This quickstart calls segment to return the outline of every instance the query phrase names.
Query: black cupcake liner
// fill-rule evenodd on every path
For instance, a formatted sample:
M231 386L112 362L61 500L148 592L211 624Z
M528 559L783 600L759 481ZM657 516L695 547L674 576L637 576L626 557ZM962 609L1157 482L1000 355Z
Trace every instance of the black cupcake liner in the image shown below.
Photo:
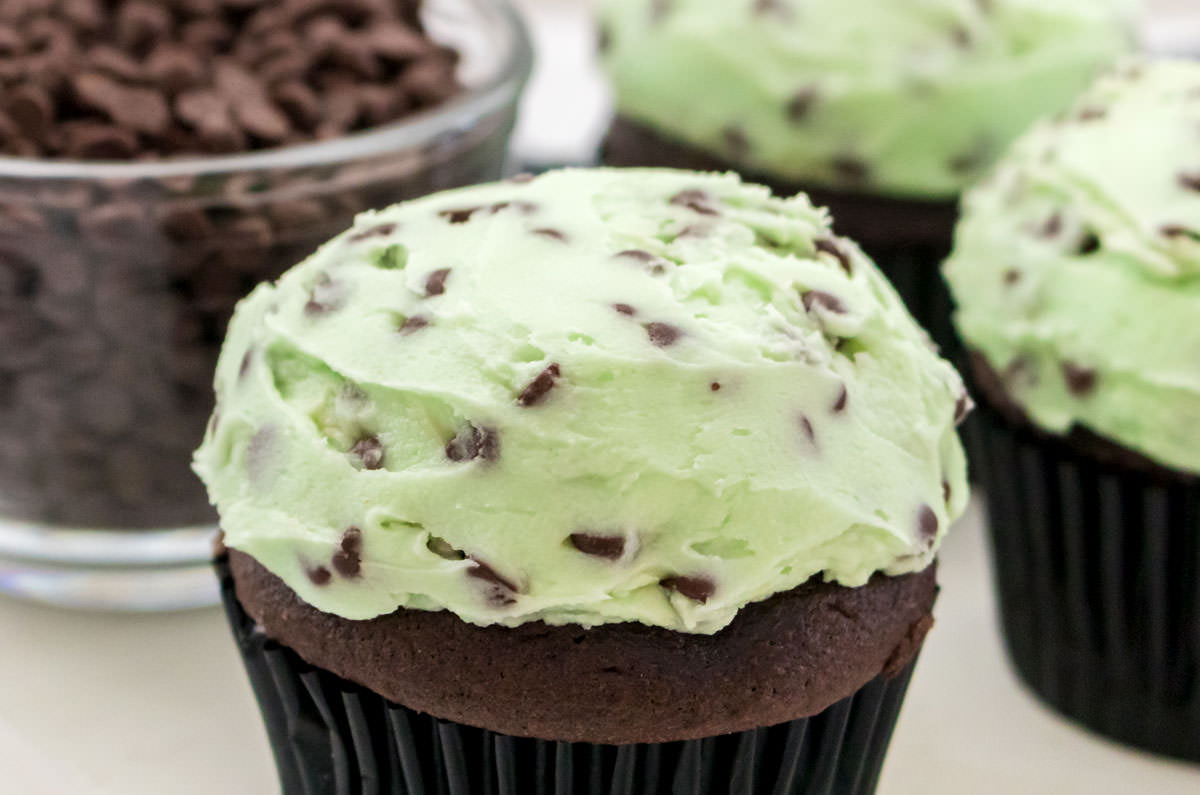
M439 719L392 703L364 688L304 662L295 653L266 637L238 603L225 559L216 560L225 608L264 718L285 795L660 795L871 795L875 788L915 661L893 678L879 677L816 716L766 728L691 741L617 746L548 741L510 736Z
M1112 739L1152 752L1200 762L1200 480L1102 460L1070 443L1016 426L982 400L970 425L969 441L986 496L995 575L1003 635L1016 671L1034 693L1065 716Z

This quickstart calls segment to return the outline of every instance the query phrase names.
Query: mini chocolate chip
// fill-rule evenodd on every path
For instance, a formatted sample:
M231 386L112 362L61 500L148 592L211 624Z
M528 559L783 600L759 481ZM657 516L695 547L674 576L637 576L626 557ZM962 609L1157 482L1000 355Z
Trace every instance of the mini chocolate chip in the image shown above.
M534 213L538 210L538 205L534 203L526 201L514 200L516 201L504 201L495 203L488 208L490 214L496 214L510 208L515 210L525 215L530 215Z
M450 268L444 268L433 271L429 274L426 280L425 285L426 296L429 297L440 295L445 292L445 284L447 279L451 272Z
M440 210L438 215L447 220L452 224L462 224L468 222L474 214L482 209L482 207L471 207L467 208Z
M847 408L848 402L848 390L845 384L843 384L840 389L838 396L833 405L833 411L836 413L841 413Z
M802 88L794 94L787 104L787 117L793 123L800 123L806 120L810 115L818 97L818 91L815 85L809 85Z
M949 482L944 479L942 483L943 491L943 496L945 504L949 504L951 499L952 494L952 490Z
M518 586L495 571L492 567L475 557L471 556L473 565L466 570L467 576L481 580L499 588L508 593L496 593L492 594L492 600L502 604L511 604L516 601L511 596L519 591Z
M375 237L385 237L394 233L397 228L396 223L386 223L373 226L353 234L348 238L350 242L358 242Z
M954 25L951 30L951 38L958 47L962 49L970 49L973 44L973 40L970 31L962 25Z
M802 302L806 311L811 312L816 307L835 314L845 314L847 311L844 305L839 298L827 292L816 290L811 290L804 293L802 297Z
M939 527L939 521L935 512L927 505L922 505L918 513L918 533L920 538L928 544L931 544L937 535Z
M691 600L704 604L715 592L715 583L711 578L702 576L671 576L660 580L660 586L668 590L676 592Z
M443 558L450 560L462 560L466 558L465 553L455 548L448 542L442 538L431 535L426 545L429 550Z
M844 155L835 158L830 162L838 181L855 186L863 184L868 180L870 173L870 167L865 161L848 155Z
M1101 247L1101 242L1098 236L1092 232L1087 232L1082 238L1077 249L1077 253L1082 256L1090 255L1098 251Z
M588 533L572 533L569 537L570 542L574 548L583 553L589 555L614 560L619 559L624 553L626 538L621 535L603 535Z
M706 191L698 189L687 189L679 192L669 200L669 204L685 207L703 215L715 216L720 214L712 204L713 199Z
M1200 232L1178 224L1169 224L1161 227L1160 232L1162 235L1170 238L1187 237L1191 238L1195 240L1200 240Z
M659 322L646 323L644 327L652 344L661 347L667 347L676 343L683 334L682 330L670 324Z
M245 352L240 364L238 376L239 380L244 379L249 372L253 363L253 349L249 349Z
M615 256L618 257L636 260L640 262L647 263L655 261L657 257L649 252L637 249L629 249L617 253Z
M722 386L720 382L714 381L710 383L710 391L717 392L721 390Z
M563 243L567 242L568 238L566 234L559 230L551 228L539 228L532 230L533 234L534 234Z
M1022 272L1014 268L1010 268L1005 271L1003 275L1003 280L1005 285L1010 286L1015 285L1022 277Z
M560 366L556 363L552 363L541 372L518 396L517 401L520 406L529 407L541 402L555 385L557 379L560 375Z
M430 321L425 317L421 315L413 315L405 318L398 331L403 334L411 334L430 325Z
M331 564L336 571L343 576L349 578L358 577L361 572L362 533L358 527L350 527L344 532L338 549L331 558Z
M306 567L306 574L309 579L314 585L321 586L327 585L331 581L332 575L328 568L319 565L314 567Z
M1061 212L1054 212L1045 222L1039 231L1040 236L1049 239L1055 238L1061 233L1063 226L1063 218Z
M815 429L810 419L805 415L801 414L798 418L799 425L809 442L815 444L816 440Z
M729 125L722 129L722 139L727 150L732 154L735 159L742 159L748 154L750 147L750 143L746 133L739 125Z
M954 421L956 425L960 425L966 418L974 408L974 403L968 394L965 392L956 400L955 408Z
M823 238L814 241L814 246L817 252L823 252L831 255L837 259L841 267L847 274L852 275L852 262L849 255L835 240L828 238Z
M1076 119L1080 122L1088 122L1100 120L1106 118L1108 114L1107 109L1100 107L1091 106L1083 109L1077 114Z
M377 470L382 468L384 459L384 448L378 436L372 435L358 440L351 449L351 453L359 458L365 470Z
M1065 360L1061 365L1061 371L1069 392L1073 395L1080 398L1088 396L1095 390L1098 376L1095 370Z
M628 304L622 303L617 303L612 306L619 313L628 316L636 316L636 310Z
M498 434L494 429L482 428L469 424L446 444L445 453L449 459L456 462L467 462L478 458L486 461L494 461L498 459L500 446Z
M711 227L701 224L693 224L685 227L677 233L677 238L695 237L700 238L707 237L711 231Z
M1179 185L1188 190L1200 192L1200 172L1180 172L1177 177Z
M770 14L774 14L784 19L792 19L792 9L782 0L756 0L754 8L755 13L762 15Z

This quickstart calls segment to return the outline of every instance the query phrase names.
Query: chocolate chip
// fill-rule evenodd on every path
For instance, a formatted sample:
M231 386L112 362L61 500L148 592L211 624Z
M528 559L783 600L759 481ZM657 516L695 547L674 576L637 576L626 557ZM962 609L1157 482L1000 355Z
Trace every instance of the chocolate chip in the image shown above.
M533 406L543 401L547 394L553 389L560 374L560 366L556 363L552 363L539 374L520 394L517 399L517 403L523 407Z
M240 380L244 379L251 369L253 362L253 350L248 348L245 352L239 367L238 378Z
M955 406L954 421L956 426L961 424L967 417L974 408L974 403L968 394L965 391L957 400Z
M532 233L559 242L565 243L568 239L566 234L559 230L551 228L540 228L532 230Z
M703 576L673 576L661 579L659 585L667 590L676 592L689 599L704 604L715 592L715 583L711 578Z
M791 19L793 13L791 8L782 0L755 0L754 10L756 14L762 15L773 14L783 19Z
M358 440L351 449L351 453L359 459L364 470L377 470L383 467L384 457L384 448L378 436L371 435Z
M1096 253L1101 247L1101 242L1099 237L1093 232L1088 232L1083 235L1077 247L1077 253L1082 256L1087 256Z
M624 553L626 541L624 535L605 535L580 532L582 533L572 533L569 537L570 542L573 547L584 554L614 560L621 558Z
M475 213L484 208L476 206L467 208L450 209L439 211L438 215L446 220L451 224L460 224L467 223Z
M852 261L849 255L835 240L828 238L814 240L814 246L816 251L826 253L831 255L837 259L842 269L848 274L853 275L852 265Z
M646 323L644 327L651 343L659 347L668 347L676 343L683 334L682 330L672 325L661 322Z
M338 550L332 555L331 562L334 569L341 575L348 578L358 577L361 573L362 534L360 529L356 527L349 527L343 534Z
M870 167L865 161L851 156L840 156L834 158L831 163L836 178L842 183L852 186L860 186L867 182L870 175Z
M669 199L669 204L685 207L703 215L715 216L720 214L713 204L713 199L706 191L698 189L690 189L681 191Z
M951 486L949 482L945 480L944 479L942 483L944 503L949 504L951 500L952 492Z
M787 104L787 115L790 122L798 124L808 119L818 98L818 91L816 85L809 85L802 88L794 94Z
M440 295L445 292L445 284L447 279L451 272L450 268L444 268L433 271L429 274L425 283L425 295L429 297Z
M815 429L810 419L805 415L801 414L798 418L798 423L802 432L810 443L815 444L816 440Z
M397 224L393 223L385 223L372 226L352 234L348 238L349 242L359 242L376 237L385 237L389 236L395 232L397 228Z
M1022 277L1022 272L1014 268L1008 268L1003 275L1003 281L1006 286L1012 286L1019 282Z
M635 309L628 304L622 303L617 303L612 306L619 313L628 316L634 316L637 314Z
M419 315L413 315L405 318L398 330L403 334L411 334L430 325L430 321L426 317Z
M806 312L811 312L816 308L836 314L845 314L847 310L839 298L827 292L818 290L809 290L802 295L802 302Z
M1100 107L1091 106L1082 109L1076 116L1077 121L1085 123L1105 119L1108 114L1107 109Z
M951 37L956 46L962 49L970 49L973 45L973 39L969 30L965 27L961 25L954 25L951 30Z
M1096 370L1064 360L1061 365L1061 371L1069 392L1077 398L1084 398L1091 394L1096 388L1098 377Z
M1061 212L1054 212L1048 218L1039 231L1040 236L1049 239L1055 238L1062 232L1063 226L1063 218Z
M1195 240L1200 240L1200 232L1178 224L1171 224L1160 227L1160 233L1164 236L1170 238L1175 238L1186 237Z
M719 382L715 381L710 383L710 391L717 392L721 390L722 386Z
M1180 172L1177 176L1179 185L1188 190L1200 192L1200 172L1192 171L1194 172Z
M848 402L848 389L844 383L840 388L838 396L833 405L833 411L836 413L841 413L847 408Z
M659 258L647 251L636 249L628 249L620 252L615 255L617 257L635 260L644 263L651 263Z
M511 580L504 577L487 564L471 555L473 565L465 571L467 576L484 581L495 587L490 597L491 601L499 604L506 605L515 603L514 595L519 591L518 585Z
M939 521L935 512L927 505L922 505L918 512L918 519L917 526L919 538L927 544L932 544L937 536L939 528Z
M324 566L319 565L314 567L306 567L306 574L309 580L316 586L325 586L331 581L332 575L329 569Z
M490 428L480 428L469 424L447 443L445 450L446 455L451 461L464 462L479 459L490 462L499 459L500 446L499 437L496 431Z
M84 106L101 111L116 123L137 132L153 135L165 132L171 120L171 115L163 95L152 89L126 86L98 73L86 72L75 77L72 82L75 97Z

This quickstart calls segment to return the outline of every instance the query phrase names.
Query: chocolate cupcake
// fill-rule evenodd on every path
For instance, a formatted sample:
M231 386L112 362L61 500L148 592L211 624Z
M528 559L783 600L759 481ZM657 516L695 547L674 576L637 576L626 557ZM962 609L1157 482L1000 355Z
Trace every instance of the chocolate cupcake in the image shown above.
M604 159L610 165L735 170L785 196L806 190L817 204L831 207L836 230L857 240L895 285L916 317L943 346L953 340L947 293L936 268L949 251L959 192L986 171L1005 146L1035 120L1066 107L1098 70L1130 48L1129 0L931 0L917 4L869 0L603 0L601 16L603 60L614 84L617 115L605 143Z
M273 285L260 286L237 310L217 369L218 407L195 463L221 515L228 553L220 563L231 618L263 709L287 793L382 791L502 793L561 792L872 793L914 658L930 625L936 549L967 500L964 458L954 426L966 404L961 379L931 349L884 278L803 196L782 200L735 177L669 171L556 171L535 180L442 193L367 216Z
M1194 140L1200 120L1200 65L1189 62L1130 62L1099 81L1066 115L1038 127L1016 145L990 179L967 194L947 277L959 307L955 320L973 356L981 408L972 426L973 454L987 494L1003 623L1015 668L1036 693L1065 714L1111 737L1158 752L1200 761L1200 391L1200 335L1195 322L1200 315L1200 166Z

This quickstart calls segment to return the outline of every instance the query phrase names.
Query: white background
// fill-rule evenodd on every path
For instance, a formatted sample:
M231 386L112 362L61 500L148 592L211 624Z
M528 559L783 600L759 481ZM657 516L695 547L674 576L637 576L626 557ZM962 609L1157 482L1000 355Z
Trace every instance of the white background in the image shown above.
M269 752L254 703L219 609L164 615L117 615L70 612L0 599L0 794L26 795L260 795L277 791ZM941 557L942 594L936 610L937 623L925 647L884 772L880 795L1098 795L1133 792L1149 795L1200 794L1200 767L1172 763L1123 749L1066 724L1025 694L1008 670L996 631L981 519L976 509L953 530ZM531 87L516 145L520 156L564 163L582 158L603 129L607 104L602 83L590 64L591 36L579 3L568 0L522 0L532 13L543 60ZM1162 0L1158 5L1192 13L1188 18L1160 18L1147 37L1160 50L1184 51L1200 40L1200 0Z

